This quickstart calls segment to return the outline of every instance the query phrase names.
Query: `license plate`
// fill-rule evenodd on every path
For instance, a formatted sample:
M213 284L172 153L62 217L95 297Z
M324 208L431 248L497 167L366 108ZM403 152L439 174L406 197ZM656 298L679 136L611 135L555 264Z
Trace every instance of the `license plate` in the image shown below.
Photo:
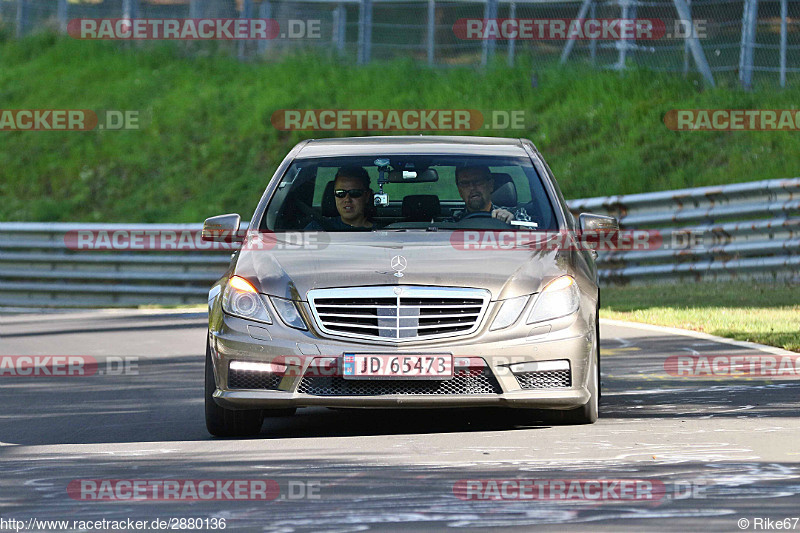
M347 379L390 379L394 378L411 379L440 378L453 378L453 356L449 354L415 355L381 354L345 354L343 358L343 377Z

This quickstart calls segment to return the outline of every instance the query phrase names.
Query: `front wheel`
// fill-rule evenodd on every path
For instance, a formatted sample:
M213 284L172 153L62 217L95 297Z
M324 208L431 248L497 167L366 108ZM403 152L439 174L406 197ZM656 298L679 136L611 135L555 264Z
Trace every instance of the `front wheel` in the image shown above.
M595 322L595 341L598 345L594 351L589 370L589 378L588 389L590 393L590 397L586 404L578 408L567 410L551 410L546 412L545 419L548 422L577 425L586 424L592 424L597 421L599 414L599 401L601 389L600 384L599 347L599 331L598 322Z
M590 397L587 403L578 408L559 412L558 418L564 423L569 424L592 424L597 421L599 414L599 404L600 386L599 365L595 354L590 370L590 376L588 388L590 393Z
M207 430L213 435L221 437L239 437L256 435L260 432L263 420L262 410L234 410L223 408L216 403L213 397L216 387L211 351L207 341L205 365L205 417Z

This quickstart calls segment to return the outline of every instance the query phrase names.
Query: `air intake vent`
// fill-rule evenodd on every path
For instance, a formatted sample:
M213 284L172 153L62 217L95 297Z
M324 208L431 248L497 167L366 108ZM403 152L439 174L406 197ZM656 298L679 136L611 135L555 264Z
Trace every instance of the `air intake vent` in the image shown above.
M569 370L550 370L548 371L537 371L515 374L516 379L522 389L539 389L562 388L567 388L571 387L571 375Z
M479 373L469 371L457 371L453 378L448 380L356 380L344 379L338 376L304 376L298 388L298 392L318 396L369 396L392 395L445 395L468 394L500 394L502 390L494 376L490 373L485 371Z

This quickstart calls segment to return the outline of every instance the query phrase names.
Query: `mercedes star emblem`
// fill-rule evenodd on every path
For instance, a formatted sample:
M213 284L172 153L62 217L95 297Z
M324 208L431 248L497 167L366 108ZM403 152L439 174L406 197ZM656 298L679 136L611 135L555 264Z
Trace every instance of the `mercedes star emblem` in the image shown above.
M397 277L403 277L402 271L406 269L407 265L407 261L406 258L400 255L395 255L391 260L391 268L396 271L394 274Z

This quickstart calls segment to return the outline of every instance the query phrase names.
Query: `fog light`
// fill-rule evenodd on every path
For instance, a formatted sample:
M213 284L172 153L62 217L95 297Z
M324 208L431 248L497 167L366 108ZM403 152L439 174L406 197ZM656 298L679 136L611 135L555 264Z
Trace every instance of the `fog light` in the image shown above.
M232 361L229 366L230 370L239 371L260 372L277 374L281 374L285 373L286 367L282 365L271 363L252 362L242 361Z

